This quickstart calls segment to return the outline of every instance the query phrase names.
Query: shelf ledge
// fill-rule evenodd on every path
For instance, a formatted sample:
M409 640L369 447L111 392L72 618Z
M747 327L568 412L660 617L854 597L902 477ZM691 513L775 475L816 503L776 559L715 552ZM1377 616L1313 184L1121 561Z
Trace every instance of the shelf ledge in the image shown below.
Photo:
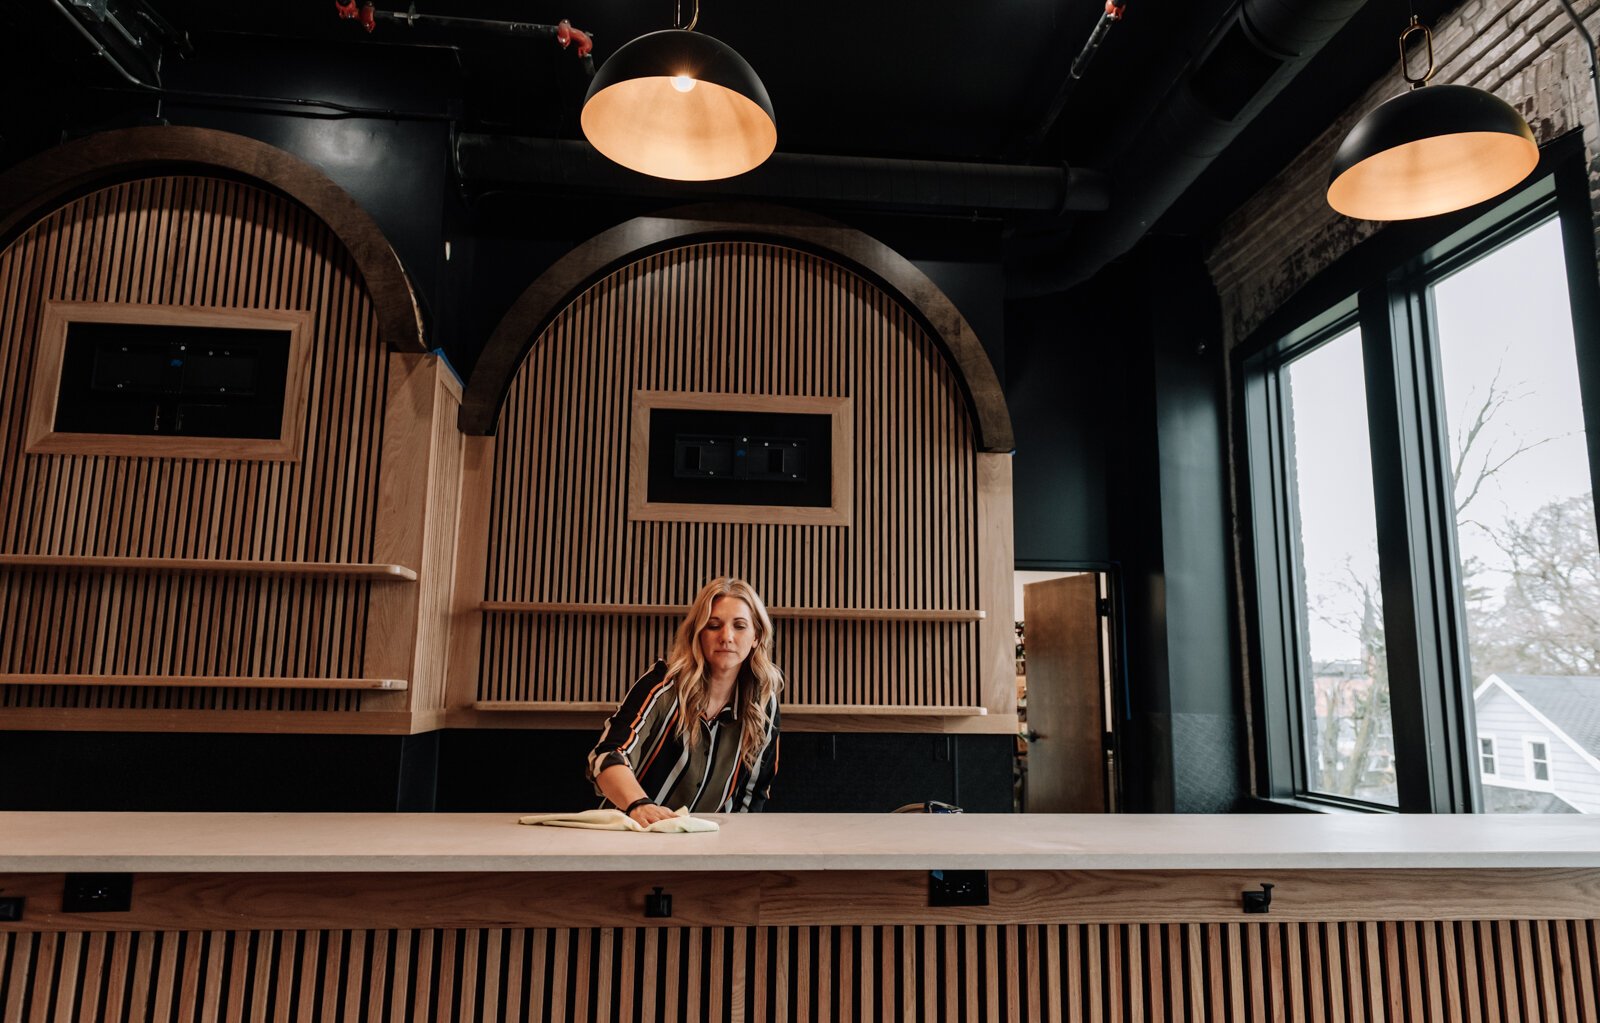
M396 691L408 689L408 681L403 679L285 677L157 675L49 674L0 673L0 685L75 686L119 686L144 687L347 690L373 690Z
M866 716L933 717L938 718L987 716L988 708L978 706L874 705L820 704L794 704L780 703L782 716ZM500 712L581 713L608 713L616 709L617 702L593 701L477 701L472 704L474 710Z
M863 620L953 622L976 622L986 619L986 612L975 609L857 608L770 606L767 611L772 618L790 620ZM688 612L688 605L579 603L573 602L519 602L485 601L478 606L482 612L497 614L582 614L604 616L681 617Z
M0 570L42 571L53 570L292 577L301 578L351 578L378 581L416 581L418 572L406 566L395 564L142 557L10 554L0 554Z

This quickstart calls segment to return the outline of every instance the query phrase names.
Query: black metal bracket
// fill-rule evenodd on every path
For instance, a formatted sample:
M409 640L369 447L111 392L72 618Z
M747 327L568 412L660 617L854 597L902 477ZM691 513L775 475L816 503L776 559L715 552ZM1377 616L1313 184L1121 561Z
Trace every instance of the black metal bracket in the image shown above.
M1259 891L1241 891L1242 908L1244 913L1259 914L1267 913L1271 904L1274 885L1270 883L1262 883Z
M652 893L645 896L645 909L644 914L646 918L672 918L672 897L670 893L664 893L662 886L653 886Z

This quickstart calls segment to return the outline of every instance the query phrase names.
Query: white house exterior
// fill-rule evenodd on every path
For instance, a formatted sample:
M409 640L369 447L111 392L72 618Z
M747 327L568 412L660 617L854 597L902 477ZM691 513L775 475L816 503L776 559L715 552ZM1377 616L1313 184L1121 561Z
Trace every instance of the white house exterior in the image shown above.
M1478 764L1487 812L1567 812L1600 813L1600 677L1490 675L1475 692L1478 744Z

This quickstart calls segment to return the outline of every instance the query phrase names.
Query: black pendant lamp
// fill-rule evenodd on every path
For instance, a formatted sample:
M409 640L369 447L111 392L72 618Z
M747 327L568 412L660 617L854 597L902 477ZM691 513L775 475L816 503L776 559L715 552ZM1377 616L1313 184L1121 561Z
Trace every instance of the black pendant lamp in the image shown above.
M1336 211L1357 219L1392 221L1434 216L1471 206L1507 191L1529 175L1540 157L1529 125L1515 109L1494 95L1471 87L1452 85L1424 87L1435 72L1430 31L1414 17L1400 37L1401 70L1413 90L1383 104L1360 120L1342 142L1334 158L1326 199ZM1420 30L1426 38L1428 69L1422 76L1413 79L1406 66L1407 37Z
M763 83L748 63L730 47L716 39L693 31L698 17L698 4L687 28L658 31L634 39L615 52L593 76L580 119L584 135L603 155L623 166L650 176L679 180L714 180L741 174L762 164L776 147L774 110Z

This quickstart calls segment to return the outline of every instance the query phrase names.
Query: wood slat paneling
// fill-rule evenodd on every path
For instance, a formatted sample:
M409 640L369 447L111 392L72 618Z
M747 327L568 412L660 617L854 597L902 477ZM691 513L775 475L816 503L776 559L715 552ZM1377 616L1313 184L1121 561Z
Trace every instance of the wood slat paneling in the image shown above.
M1500 922L1342 924L886 926L470 929L464 930L205 931L0 933L0 1013L7 1019L152 1019L656 1019L843 1020L954 1019L1124 1021L1324 1019L1419 1023L1436 1020L1590 1020L1596 1009L1576 994L1597 983L1593 921L1549 920L1502 928ZM1503 932L1510 939L1491 956L1474 952L1463 936Z
M555 320L529 351L502 409L484 501L491 507L483 600L496 603L680 605L714 574L749 578L771 605L967 612L981 607L977 453L958 384L930 338L895 301L854 274L815 256L765 243L711 243L676 249L635 262L590 289ZM627 520L629 414L636 390L852 398L854 448L850 527ZM785 699L816 704L984 706L978 621L784 620L778 627L778 660L791 682ZM485 612L476 701L612 701L668 647L674 622L645 616Z
M138 180L93 191L43 218L0 253L0 386L0 414L0 554L25 556L340 563L371 563L388 355L377 340L373 310L350 257L330 231L303 207L257 187L217 178L176 176ZM310 380L302 449L296 462L265 462L121 456L24 455L23 415L44 304L49 301L304 311L311 325ZM99 573L0 568L0 671L17 674L360 677L371 583L358 580L146 575L102 565ZM353 693L5 686L0 708L359 711L364 696Z

